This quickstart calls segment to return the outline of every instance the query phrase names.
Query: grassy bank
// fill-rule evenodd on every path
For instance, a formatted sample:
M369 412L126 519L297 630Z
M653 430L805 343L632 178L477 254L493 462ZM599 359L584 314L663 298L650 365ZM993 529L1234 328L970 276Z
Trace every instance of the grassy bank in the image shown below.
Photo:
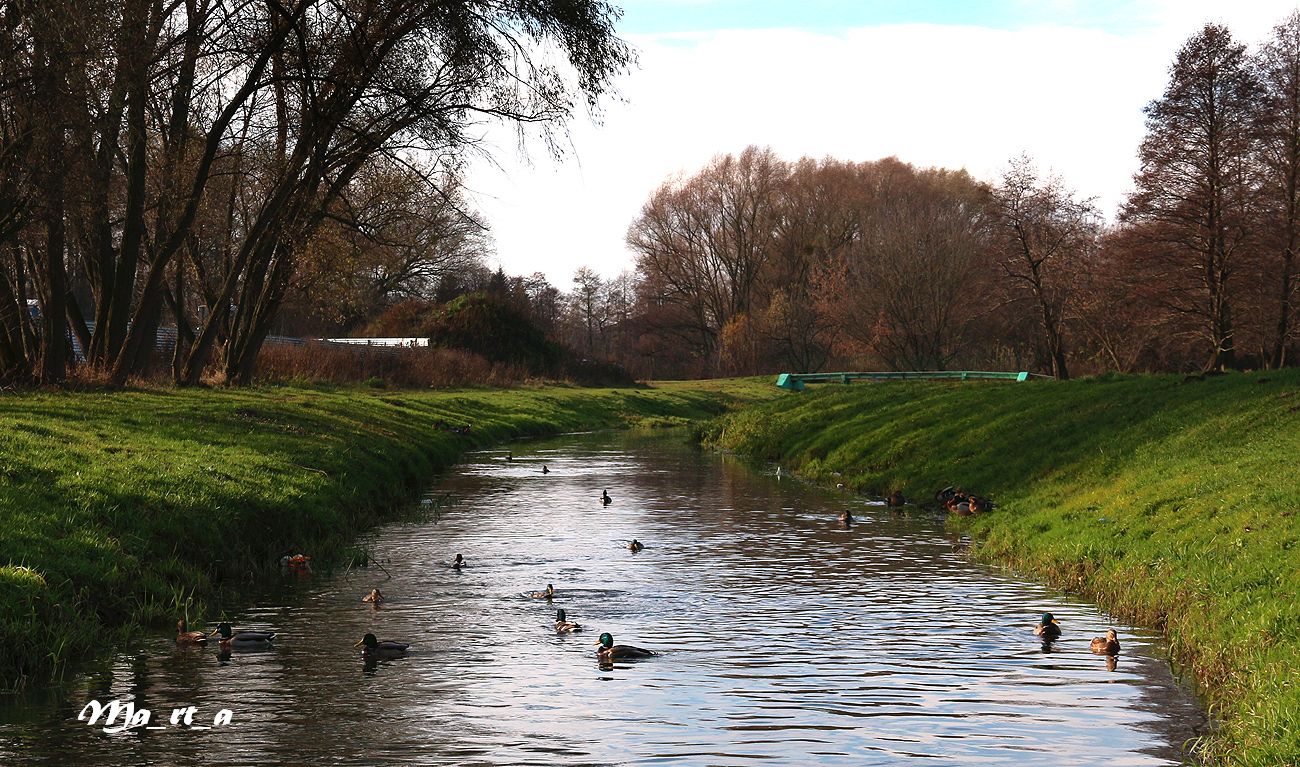
M1181 377L1110 378L1062 383L992 384L908 383L821 387L726 416L713 426L712 439L723 447L781 464L809 477L880 495L899 487L910 497L928 501L936 490L951 483L996 499L999 508L970 522L979 558L1013 567L1083 595L1125 619L1165 630L1178 662L1194 673L1223 727L1199 747L1210 762L1229 764L1300 764L1300 469L1300 370L1278 373L1228 375L1185 380Z
M673 424L718 415L727 405L772 395L767 382L735 381L614 389L548 388L451 392L273 388L237 391L167 390L102 393L20 393L0 396L0 679L5 690L57 671L106 636L141 625L170 625L185 607L194 621L224 588L260 576L291 545L326 560L344 550L362 527L375 523L468 449L515 438L602 427ZM448 427L470 426L467 435Z

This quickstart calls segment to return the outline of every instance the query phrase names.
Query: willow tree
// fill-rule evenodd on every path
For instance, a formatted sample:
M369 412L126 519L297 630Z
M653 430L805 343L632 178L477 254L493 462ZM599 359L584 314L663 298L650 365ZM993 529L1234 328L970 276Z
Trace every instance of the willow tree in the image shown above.
M584 103L593 110L631 60L630 49L613 32L619 11L602 0L368 0L94 0L78 3L0 3L0 254L0 376L60 379L69 335L80 343L91 365L105 368L118 383L147 366L165 307L177 324L176 379L192 384L217 356L224 380L245 383L306 249L324 220L336 212L355 181L380 162L419 167L432 158L459 158L475 148L480 125L499 120L553 137ZM33 354L27 303L35 295L42 308L41 348ZM68 266L80 274L84 289L74 301Z
M1236 365L1232 301L1233 278L1247 242L1254 195L1251 179L1255 105L1262 94L1243 45L1236 42L1226 27L1209 23L1178 50L1164 94L1145 108L1147 133L1140 147L1141 169L1134 179L1136 188L1123 211L1124 220L1139 225L1149 241L1148 257L1168 259L1170 277L1162 302L1169 311L1194 319L1210 348L1207 369L1225 369Z

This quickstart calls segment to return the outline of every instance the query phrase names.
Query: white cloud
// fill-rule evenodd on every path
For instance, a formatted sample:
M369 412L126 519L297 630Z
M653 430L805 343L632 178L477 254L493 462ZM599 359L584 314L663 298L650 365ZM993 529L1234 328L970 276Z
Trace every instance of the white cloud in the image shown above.
M609 277L633 264L623 242L625 231L653 189L674 173L695 171L717 153L738 152L750 144L769 145L789 160L804 155L866 161L892 155L914 164L965 168L978 177L993 179L1011 156L1027 151L1111 214L1129 186L1143 129L1141 107L1162 92L1175 49L1207 20L1226 22L1240 39L1255 44L1294 6L1287 3L1239 2L1225 9L1221 2L1160 0L1144 10L1160 22L1134 34L1114 34L1092 29L1041 27L1014 30L932 25L889 26L851 29L835 35L796 30L723 31L632 39L640 50L641 66L620 84L627 103L608 104L602 127L580 121L573 126L574 157L560 166L536 152L531 165L518 159L512 134L501 132L495 157L502 170L475 162L467 179L494 228L499 260L508 273L544 272L563 289L578 266L589 265Z

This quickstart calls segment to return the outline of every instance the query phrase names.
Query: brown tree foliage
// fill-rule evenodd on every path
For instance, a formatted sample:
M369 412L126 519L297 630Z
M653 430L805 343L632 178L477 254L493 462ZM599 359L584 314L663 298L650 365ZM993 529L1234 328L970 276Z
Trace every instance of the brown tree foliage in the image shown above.
M544 3L401 0L366 2L244 0L100 0L87 3L5 3L0 6L0 309L0 377L57 382L66 375L69 337L116 383L149 366L160 324L169 319L176 327L175 380L193 384L210 364L226 382L248 382L259 349L278 318L305 260L323 262L321 248L347 243L373 223L352 215L352 233L321 230L344 217L350 197L365 196L366 177L393 165L415 167L417 157L456 158L474 147L482 120L537 126L548 137L573 114L580 98L593 108L632 56L612 28L620 12L602 0ZM419 223L409 220L373 225L399 229L419 246Z
M1142 167L1135 179L1136 190L1127 203L1123 216L1147 239L1150 249L1169 266L1162 305L1168 310L1198 318L1209 352L1206 367L1220 369L1237 365L1233 313L1233 281L1248 244L1254 198L1251 161L1254 135L1254 111L1260 96L1260 87L1243 45L1236 42L1226 27L1210 24L1178 50L1165 93L1146 108L1148 133L1140 148Z

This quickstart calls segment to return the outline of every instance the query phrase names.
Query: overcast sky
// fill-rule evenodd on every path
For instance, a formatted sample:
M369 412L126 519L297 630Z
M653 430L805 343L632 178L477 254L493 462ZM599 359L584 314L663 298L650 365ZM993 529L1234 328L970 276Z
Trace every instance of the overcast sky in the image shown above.
M1227 24L1240 41L1253 46L1298 5L1294 0L1039 0L614 0L626 13L616 28L638 50L639 66L619 82L622 101L607 101L598 126L584 115L572 124L569 157L558 164L539 149L520 155L512 133L488 134L495 163L474 161L466 179L472 198L492 226L498 264L509 274L544 273L560 289L570 289L573 271L586 264L609 278L633 265L624 241L627 228L654 189L675 174L692 174L717 154L738 153L750 144L770 146L786 160L807 156L863 161L893 156L918 166L963 167L979 178L996 179L1010 157L1026 152L1112 216L1130 186L1143 129L1142 107L1162 93L1176 49L1208 20Z

